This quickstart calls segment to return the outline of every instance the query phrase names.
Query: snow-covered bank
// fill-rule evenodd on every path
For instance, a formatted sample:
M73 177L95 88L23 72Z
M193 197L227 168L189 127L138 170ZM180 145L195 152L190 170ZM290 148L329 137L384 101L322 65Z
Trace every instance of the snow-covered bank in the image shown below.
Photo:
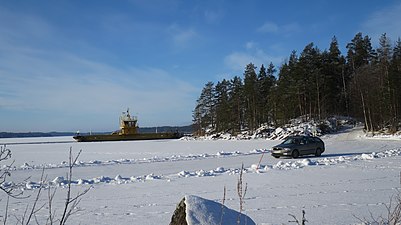
M216 133L211 129L206 130L206 136L197 137L196 139L205 140L214 140L218 139L225 140L240 140L261 139L259 138L270 140L282 140L289 136L295 135L320 136L326 134L335 133L346 130L354 128L357 124L355 120L351 118L336 116L320 121L309 120L305 118L299 118L291 120L286 124L280 127L275 127L268 125L263 125L261 126L253 132L245 131L237 135L232 135L229 133ZM190 140L195 138L189 137L183 137L182 140Z
M267 125L263 125L253 132L245 131L237 135L233 135L229 133L214 133L213 130L207 130L205 136L197 137L183 137L182 140L248 140L255 139L278 140L282 140L290 136L297 135L316 136L333 135L340 134L345 132L348 133L355 129L363 131L363 124L351 118L341 117L333 117L318 122L311 120L310 121L301 118L290 120L289 123L280 127L274 127ZM370 133L360 132L358 136L361 138L381 140L383 139L392 140L401 140L401 131L391 134L387 131L383 131L379 132Z

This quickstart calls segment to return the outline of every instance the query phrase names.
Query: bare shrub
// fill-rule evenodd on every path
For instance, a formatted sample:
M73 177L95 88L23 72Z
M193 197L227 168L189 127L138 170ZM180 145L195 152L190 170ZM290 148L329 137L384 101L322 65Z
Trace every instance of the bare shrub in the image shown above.
M386 215L384 216L374 216L372 212L370 212L370 218L368 219L364 218L360 218L354 215L354 217L364 224L367 225L375 224L376 225L400 225L401 223L401 189L398 189L396 194L391 197L388 204L385 204L386 211ZM400 173L400 188L401 186L401 171Z
M224 210L224 206L226 198L226 186L224 186L223 197L222 201L221 212L220 225L224 224L223 223Z
M11 158L11 150L6 147L8 146L5 145L0 147L0 190L4 192L8 196L13 197L17 197L23 194L19 191L15 189L13 185L8 185L7 183L7 179L11 174L10 170L14 162L12 162L8 165L3 163Z
M302 217L301 221L298 220L295 215L291 214L287 214L290 216L295 220L291 220L287 222L294 223L295 223L299 225L305 225L308 220L306 220L305 214L306 214L305 210L302 210Z
M73 169L82 151L81 149L74 158L72 151L72 147L70 146L68 170L67 175L66 195L61 214L57 215L57 213L53 206L57 188L46 187L47 180L47 176L44 175L45 170L43 168L37 192L31 202L28 202L22 215L17 216L13 215L14 219L16 220L15 224L19 224L23 225L32 223L34 219L36 224L42 224L37 217L38 213L47 207L46 223L51 225L56 224L64 225L72 215L80 211L78 206L84 195L89 191L91 187L86 188L85 190L74 195L72 193ZM3 218L3 224L6 224L9 217L9 202L10 198L25 198L27 199L31 196L22 196L22 192L15 193L16 187L4 185L6 182L6 178L11 175L10 171L11 165L0 167L2 168L0 176L0 187L7 195L7 201L5 211ZM0 162L11 158L11 151L4 146L0 150ZM46 203L40 203L40 198L42 197L43 191L47 188L48 190Z
M354 215L354 217L358 219L362 224L369 225L397 225L401 224L401 192L399 191L398 190L397 194L391 197L389 203L385 205L386 211L386 215L384 216L374 216L372 212L370 212L370 218L360 218Z
M237 185L237 193L239 197L239 212L237 222L239 225L241 221L241 213L242 213L244 209L245 197L247 190L247 183L246 183L244 188L243 181L243 177L244 165L242 164L238 180Z

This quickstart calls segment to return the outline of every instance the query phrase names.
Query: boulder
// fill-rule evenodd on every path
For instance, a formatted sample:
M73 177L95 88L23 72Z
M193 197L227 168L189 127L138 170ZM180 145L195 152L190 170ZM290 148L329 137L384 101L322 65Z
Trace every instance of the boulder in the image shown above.
M177 206L175 210L171 220L170 225L188 225L187 221L186 220L186 210L185 197L184 197Z
M231 225L235 224L244 225L257 225L250 217L232 209L230 209L223 205L217 202L199 197L198 196L188 195L183 198L178 205L173 215L171 220L170 225ZM241 221L238 224L238 218Z

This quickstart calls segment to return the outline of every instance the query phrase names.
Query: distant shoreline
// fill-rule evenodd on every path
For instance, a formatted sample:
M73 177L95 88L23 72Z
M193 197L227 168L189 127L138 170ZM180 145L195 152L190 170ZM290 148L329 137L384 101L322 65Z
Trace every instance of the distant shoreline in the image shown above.
M52 137L69 136L73 136L76 134L72 132L14 132L0 132L0 138L18 138L37 137Z
M0 132L0 138L17 138L38 137L55 137L68 136L72 136L76 135L76 132ZM153 127L149 127L139 128L139 132L145 133L160 132L173 132L177 131L181 133L186 133L184 134L192 133L192 127L193 126L190 125L186 126L171 126ZM111 131L107 131L109 132L92 132L92 134L108 134L113 132ZM89 134L89 132L84 132L86 133L80 133L83 134Z

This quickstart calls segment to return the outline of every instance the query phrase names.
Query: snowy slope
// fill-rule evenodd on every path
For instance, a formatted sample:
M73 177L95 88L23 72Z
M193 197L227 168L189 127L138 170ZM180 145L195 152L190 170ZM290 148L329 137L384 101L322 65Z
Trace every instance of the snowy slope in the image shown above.
M221 140L187 141L183 140L83 143L69 142L71 137L57 138L57 143L43 144L53 139L42 138L32 139L0 140L1 143L24 142L29 144L9 145L15 161L11 179L16 183L24 182L25 193L36 193L35 186L40 180L41 167L46 167L47 185L58 188L55 204L56 209L62 206L65 190L63 186L67 170L68 151L71 146L75 153L82 149L78 164L74 171L74 190L79 191L92 185L91 191L85 196L80 205L82 211L70 218L72 224L165 224L169 222L176 205L185 195L194 195L220 202L223 197L223 188L227 187L226 202L227 207L239 210L239 202L236 190L238 175L242 162L246 170L244 181L249 185L245 201L245 213L258 224L288 224L289 213L300 217L303 209L310 224L352 224L360 222L353 215L370 218L370 212L377 216L385 212L384 205L400 186L401 156L401 141L386 139L365 139L359 127L336 135L327 135L321 138L326 142L326 152L320 157L306 157L295 160L287 158L275 159L268 154L268 150L280 141L261 140ZM11 214L22 215L27 201L10 201ZM255 168L263 154L260 169ZM38 218L45 218L45 209ZM0 207L0 215L4 214L4 207ZM42 196L45 202L47 196Z

